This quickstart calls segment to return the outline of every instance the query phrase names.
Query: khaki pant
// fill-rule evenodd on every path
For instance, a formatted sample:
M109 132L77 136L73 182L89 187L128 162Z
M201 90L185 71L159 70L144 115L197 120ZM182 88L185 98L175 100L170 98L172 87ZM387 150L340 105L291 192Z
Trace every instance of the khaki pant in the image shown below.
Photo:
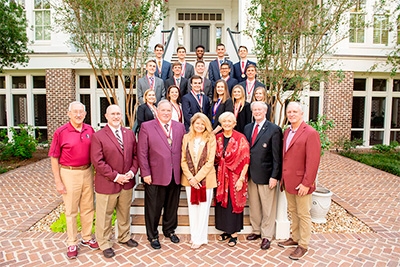
M248 185L248 189L250 216L250 222L253 229L253 233L257 234L261 234L261 238L266 238L272 241L275 231L276 209L277 208L276 187L270 190L268 184L265 185L261 184L255 184L250 178Z
M311 237L311 217L310 213L312 201L312 195L310 194L304 196L300 196L292 194L285 192L288 203L288 209L291 214L292 222L291 227L292 235L292 239L299 244L302 248L308 249L308 245Z
M94 213L94 203L93 196L94 198L93 185L93 175L92 168L89 168L85 170L71 170L63 168L60 168L60 173L61 179L68 193L62 195L65 206L65 212L67 227L67 234L68 238L67 242L68 246L75 245L77 244L77 220L78 208L80 213L80 219L82 228L81 233L82 239L87 240L93 238L91 233Z
M118 238L117 236L119 242L127 242L131 238L130 231L131 220L130 219L130 210L132 199L133 189L127 190L122 189L119 193L113 194L102 194L96 193L96 238L101 250L104 250L112 247L113 243L110 241L110 237L112 230L112 216L114 209L116 209L116 213L118 232Z

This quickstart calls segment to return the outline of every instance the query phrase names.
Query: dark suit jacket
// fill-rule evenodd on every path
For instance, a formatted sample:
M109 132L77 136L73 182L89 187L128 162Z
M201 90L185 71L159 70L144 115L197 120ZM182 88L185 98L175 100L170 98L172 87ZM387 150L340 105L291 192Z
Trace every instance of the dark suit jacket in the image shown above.
M217 80L221 79L220 73L220 69L219 64L217 59L210 62L208 72L208 77L211 82L212 82L212 86L215 87L215 84ZM230 60L224 59L224 62L227 62L230 66L231 70L232 70L233 68L233 64ZM230 76L231 77L233 76L232 72L233 71L231 71Z
M265 85L257 80L256 79L252 94L251 99L253 99L255 89L258 87L264 87L265 89ZM246 97L247 97L247 85L246 80L244 81L239 83L239 85L240 85L244 88Z
M242 110L243 111L240 111L237 117L237 123L234 129L241 133L245 132L244 131L244 128L247 124L252 122L252 114L250 106L251 105L247 102L245 102L245 104Z
M138 79L137 90L137 97L140 105L144 103L143 98L144 92L148 89L150 88L149 82L147 76L146 74L145 76ZM154 88L156 96L156 102L157 104L160 100L165 98L165 89L163 80L157 77L155 77L155 83Z
M158 64L156 64L156 67L155 76L160 78L164 81L166 81L171 75L171 63L165 60L162 61L161 72L161 76L160 74L158 66Z
M309 194L311 194L315 189L315 181L320 161L320 155L321 151L320 138L318 132L310 126L304 122L302 122L292 139L286 152L286 142L290 129L288 129L284 132L283 145L282 179L282 183L286 191L291 194L297 194L298 191L295 189L300 183L307 187L310 187Z
M201 109L199 105L199 104L195 97L194 97L192 93L189 93L182 97L182 110L184 118L184 123L186 131L188 131L190 126L190 120L193 115L198 112L201 112L208 116L209 115L210 103L208 97L203 94L203 104Z
M210 102L211 103L213 96L213 88L212 84L210 80L206 78L203 78L203 93L209 98ZM188 91L186 92L191 92L192 88L190 82L188 82Z
M139 132L140 128L142 123L151 120L153 120L155 117L149 106L145 103L138 106L137 113L137 132Z
M238 62L233 65L232 73L233 71L233 77L238 80L238 83L240 83L246 80L247 78L246 74L244 72L245 77L243 79L242 76L241 65L241 61ZM245 68L246 67L251 64L256 65L256 63L248 60L247 61Z
M228 87L228 91L229 91L231 97L233 96L231 95L233 87L238 84L238 80L232 77L228 79L227 83Z
M193 65L192 65L186 61L185 70L185 71L184 77L187 79L189 79L195 74Z
M282 156L282 131L280 127L266 120L260 129L255 140L254 144L251 144L253 130L255 123L251 123L245 126L244 133L250 145L250 154L249 177L255 184L269 184L269 178L274 178L280 180L281 176Z
M180 83L181 84L177 85L180 89L181 97L187 93L188 92L189 92L188 88L189 80L183 77L180 78ZM172 85L176 85L175 83L175 79L173 76L166 80L165 79L164 85L166 90Z
M182 140L185 133L184 124L171 120L172 138L172 146L168 143L166 135L163 129L162 129L158 120L151 120L142 124L138 139L138 159L142 178L143 177L151 175L153 185L167 186L171 181L173 176L176 184L180 184L181 176L181 167L180 169L181 158Z
M225 112L228 111L233 112L233 103L231 98L228 99L224 102L226 103L221 103L218 108L214 117L213 116L213 111L215 103L216 102L213 102L210 108L209 117L211 120L212 126L214 130L220 124L218 120L220 115Z
M114 194L120 192L122 189L127 190L131 189L135 184L135 179L131 179L129 183L122 185L114 182L114 180L118 174L125 174L131 170L135 175L138 170L138 166L136 146L137 146L135 137L133 131L123 127L121 127L122 137L124 146L124 150L122 150L114 134L107 124L103 129L93 134L91 145L91 161L95 168L96 172L94 182L96 192L102 194Z

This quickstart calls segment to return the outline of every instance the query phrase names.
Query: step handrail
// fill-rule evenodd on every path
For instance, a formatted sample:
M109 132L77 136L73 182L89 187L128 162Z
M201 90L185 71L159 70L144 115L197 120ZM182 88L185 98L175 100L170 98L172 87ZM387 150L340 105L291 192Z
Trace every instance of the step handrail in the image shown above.
M170 30L162 30L161 33L169 33L168 39L166 44L165 47L164 51L166 52L168 49L170 42L172 38L173 33L175 29L173 26ZM164 53L162 57L164 60L164 57L166 53Z
M231 31L231 30L228 26L227 31L234 47L237 57L240 58L238 51L238 49L235 41L233 37L233 34L240 34L240 31Z

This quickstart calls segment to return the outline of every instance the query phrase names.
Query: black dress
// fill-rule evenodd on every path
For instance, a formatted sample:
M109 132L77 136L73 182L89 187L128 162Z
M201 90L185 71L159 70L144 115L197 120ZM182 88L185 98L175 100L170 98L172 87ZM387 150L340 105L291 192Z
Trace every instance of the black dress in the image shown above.
M252 114L250 106L251 105L247 102L245 102L243 109L239 112L236 119L237 121L237 123L234 129L239 132L242 133L244 132L244 127L248 124L252 122Z

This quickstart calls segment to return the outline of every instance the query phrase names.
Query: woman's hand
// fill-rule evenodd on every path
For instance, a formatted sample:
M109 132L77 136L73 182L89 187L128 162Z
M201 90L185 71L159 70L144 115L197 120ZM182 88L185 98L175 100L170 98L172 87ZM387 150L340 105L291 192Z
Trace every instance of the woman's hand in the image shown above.
M244 178L239 178L236 183L235 186L236 191L240 191L243 187L243 181L242 179Z
M192 177L193 178L188 179L191 186L195 188L195 189L199 189L201 185L200 184L196 179Z

